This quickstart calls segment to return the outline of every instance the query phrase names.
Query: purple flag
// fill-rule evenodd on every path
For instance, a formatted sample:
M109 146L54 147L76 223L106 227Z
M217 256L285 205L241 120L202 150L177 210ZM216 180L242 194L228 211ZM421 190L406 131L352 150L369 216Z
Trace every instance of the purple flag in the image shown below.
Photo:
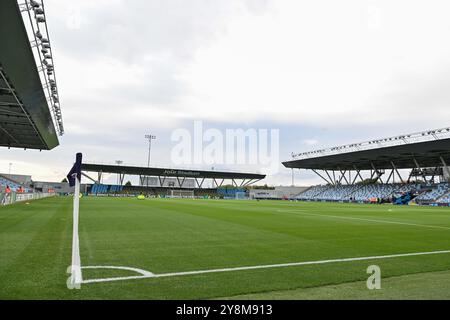
M81 178L81 173L82 157L82 153L77 153L76 155L76 159L75 163L70 171L67 176L67 178L71 187L75 186L75 179L74 175L76 174L77 177L80 182Z

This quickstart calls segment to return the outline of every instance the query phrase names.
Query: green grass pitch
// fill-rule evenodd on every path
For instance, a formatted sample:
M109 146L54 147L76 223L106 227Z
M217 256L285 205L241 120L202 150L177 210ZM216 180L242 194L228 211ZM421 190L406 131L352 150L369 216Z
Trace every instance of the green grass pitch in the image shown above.
M141 201L134 198L106 198L84 197L80 200L79 240L82 266L123 266L143 269L155 274L348 258L450 250L450 208L404 207L385 205L336 204L281 201L209 200L179 199L152 199ZM80 290L69 290L66 285L67 269L71 262L72 224L72 198L58 197L0 208L0 299L203 299L226 298L336 299L357 298L367 299L424 298L450 299L450 254L402 257L375 260L338 262L332 263L153 278L82 284ZM107 269L83 269L83 279L135 276L135 272ZM367 290L365 281L368 277L366 270L373 263L382 269L382 290Z

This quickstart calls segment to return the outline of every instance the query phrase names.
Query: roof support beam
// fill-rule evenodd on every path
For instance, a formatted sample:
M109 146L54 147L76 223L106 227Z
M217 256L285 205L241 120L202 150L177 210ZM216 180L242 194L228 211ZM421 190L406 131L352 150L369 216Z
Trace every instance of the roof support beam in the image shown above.
M447 173L447 177L450 178L450 169L447 165L443 157L441 156L440 155L440 159L444 167L444 169Z
M393 168L391 171L391 172L388 177L386 183L389 183L391 178L393 178L393 183L395 183L394 170Z
M335 184L335 180L334 182L333 180L328 172L328 170L324 170L330 180L331 184L335 185L333 184Z
M381 175L382 175L380 171L377 169L376 168L372 162L371 161L371 165L377 177L376 178L376 182L379 181L381 181L383 184L382 178L381 180ZM372 180L373 178L373 174L371 178Z
M161 176L158 176L159 181L160 183L160 187L163 187L164 185L165 179L166 181L166 177L165 175L161 181Z
M356 174L354 179L352 183L352 185L354 185L358 177L359 176L362 182L363 180L363 179L360 173L361 171L362 170L358 169L357 168L355 165L353 166L356 172Z
M125 177L125 174L123 173L121 174L119 174L119 178L120 186L123 186L123 182Z
M346 174L347 170L342 171L340 168L338 168L341 174L341 179L339 181L340 184L343 178L347 184L348 186L349 184L349 183L346 177Z
M264 179L261 179L263 178L259 179L252 179L244 186L249 186L250 185L258 182Z
M312 169L313 172L320 177L325 181L328 183L326 184L332 184L332 185L334 184L330 181L329 181L315 170L316 169Z
M426 183L427 181L426 176L422 169L421 168L418 162L414 156L413 155L413 160L416 166L420 173L421 172L422 173L422 177Z
M81 175L82 175L90 180L95 183L100 183L86 174L87 173L82 172L81 171Z
M176 177L176 180L177 178L179 188L182 188L184 184L186 177L183 177L183 181L182 179L181 183L179 177Z
M198 186L201 190L203 184L205 180L205 178L203 178L200 184L198 182L196 178L196 181Z
M397 174L400 179L401 183L404 184L405 182L399 172L393 161L391 161L391 164L393 168Z

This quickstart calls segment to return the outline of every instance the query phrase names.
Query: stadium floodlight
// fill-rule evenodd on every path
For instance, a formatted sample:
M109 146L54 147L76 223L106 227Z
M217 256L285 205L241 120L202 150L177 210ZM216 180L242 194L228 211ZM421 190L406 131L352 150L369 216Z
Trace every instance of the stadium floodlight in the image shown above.
M44 16L42 15L38 15L40 16L36 16L36 21L39 23L44 23L46 21Z
M30 1L30 5L34 8L39 8L40 6L40 5L37 1L31 0Z
M115 160L115 162L119 167L122 163L123 165L123 161L121 160ZM117 185L121 184L120 183L120 175L118 172L117 177Z
M151 142L152 140L156 140L156 136L151 134L146 134L145 137L149 142L148 156L148 160L147 167L150 167L151 147Z

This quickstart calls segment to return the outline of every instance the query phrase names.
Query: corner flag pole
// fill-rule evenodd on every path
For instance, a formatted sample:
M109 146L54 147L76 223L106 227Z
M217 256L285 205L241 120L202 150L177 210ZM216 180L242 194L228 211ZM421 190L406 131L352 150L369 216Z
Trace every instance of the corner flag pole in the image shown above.
M72 250L72 262L70 270L71 271L70 284L68 282L69 288L80 288L82 280L81 264L79 244L78 228L79 216L80 183L81 179L81 172L82 154L77 152L76 158L76 162L67 176L70 187L74 186L73 205L73 227Z

